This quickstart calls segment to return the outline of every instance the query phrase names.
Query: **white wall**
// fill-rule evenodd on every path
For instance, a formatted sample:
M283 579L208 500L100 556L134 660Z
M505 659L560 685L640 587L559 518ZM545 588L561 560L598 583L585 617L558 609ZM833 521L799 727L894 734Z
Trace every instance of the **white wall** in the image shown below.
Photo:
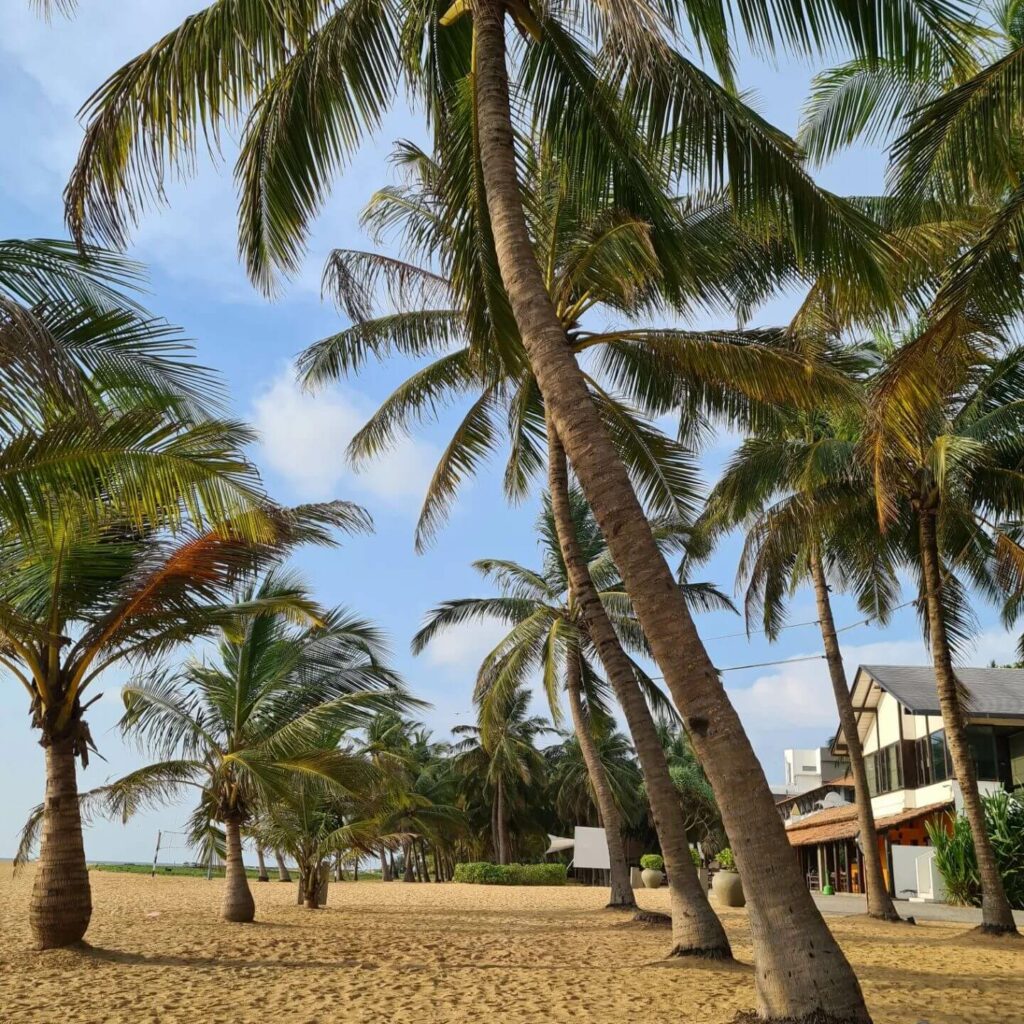
M896 898L904 899L917 894L918 881L917 876L917 860L926 848L919 846L910 846L895 845L891 846L894 888Z

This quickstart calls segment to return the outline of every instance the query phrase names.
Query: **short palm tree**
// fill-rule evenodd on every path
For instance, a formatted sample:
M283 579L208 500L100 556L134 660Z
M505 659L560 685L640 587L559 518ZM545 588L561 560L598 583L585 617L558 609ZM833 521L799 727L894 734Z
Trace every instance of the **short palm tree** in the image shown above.
M241 831L255 814L272 815L279 800L286 799L305 775L323 780L337 796L360 795L376 777L373 767L360 755L337 748L345 732L364 727L379 711L390 711L414 704L385 662L386 648L378 628L340 608L320 613L294 575L277 569L237 593L212 660L192 659L178 669L153 672L123 688L125 712L121 725L126 735L159 760L91 794L90 799L125 818L141 806L176 797L191 787L199 789L200 798L188 828L198 842L216 821L225 830L227 877L222 914L229 921L252 921L255 909L242 861Z
M277 536L259 546L217 529L168 536L137 528L118 518L97 528L91 521L76 522L59 513L37 522L31 537L10 529L0 544L0 566L7 582L2 620L2 664L29 697L32 726L40 731L46 754L46 798L39 821L43 837L33 890L30 918L37 943L43 948L76 942L85 933L92 911L77 795L76 757L86 766L94 745L85 714L98 695L91 695L107 670L120 663L143 663L195 638L208 635L253 613L280 607L311 615L308 599L298 594L267 595L239 602L234 593L241 579L304 541L330 542L327 525L366 526L362 510L344 504L279 512Z
M568 734L561 743L544 751L550 767L549 785L555 811L560 819L566 823L599 824L598 809L587 766L580 743L573 734ZM590 716L595 748L624 827L634 826L643 815L642 778L632 746L625 735L614 730L613 721L600 721L592 712Z
M504 700L491 702L486 720L481 712L478 725L458 725L451 731L457 739L453 747L456 772L473 777L482 783L489 796L491 841L495 860L501 864L510 863L517 849L522 850L524 837L510 832L510 824L524 793L543 785L544 773L543 757L536 744L537 738L551 728L544 719L529 714L530 692L523 687L504 694Z

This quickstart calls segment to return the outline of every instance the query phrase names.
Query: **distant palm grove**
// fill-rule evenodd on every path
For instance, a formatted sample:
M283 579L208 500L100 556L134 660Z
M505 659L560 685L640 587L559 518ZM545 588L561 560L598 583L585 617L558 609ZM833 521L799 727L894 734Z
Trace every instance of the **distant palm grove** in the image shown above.
M985 932L1013 937L1017 931L985 818L955 665L978 631L974 607L990 601L1012 628L1024 605L1024 347L1019 343L1024 279L1024 4L1019 0L626 0L443 0L214 0L83 96L83 140L63 197L69 238L0 240L0 662L45 752L45 793L24 831L18 859L36 856L30 923L40 948L67 946L86 936L92 909L82 821L183 804L195 860L225 862L224 919L248 923L256 914L242 849L298 866L305 905L317 908L328 864L353 861L407 881L451 881L460 862L541 863L551 834L601 824L609 842L611 909L633 910L629 846L661 851L671 892L671 956L718 961L733 955L697 865L731 849L747 902L761 1020L863 1024L870 1019L856 974L815 906L757 758L695 626L695 613L733 604L700 570L733 530L745 538L736 580L749 627L777 637L796 592L812 594L856 793L861 837L875 835L866 771L830 598L844 591L877 623L912 600L931 654L941 716L976 860ZM225 383L197 364L178 330L144 306L143 269L124 254L142 216L157 216L167 184L237 138L238 252L255 289L270 297L301 267L312 224L361 144L407 101L430 144L400 143L362 217L368 244L332 252L323 289L338 307L336 334L289 339L302 385L316 391L384 362L407 375L355 436L347 456L366 463L453 406L461 415L435 466L411 543L429 546L472 476L498 460L508 501L539 504L537 559L526 565L480 551L481 589L429 608L415 637L389 637L359 613L358 579L345 606L326 607L287 559L312 544L343 567L345 536L373 532L372 511L343 499L288 508L267 493L250 453L253 430L228 416ZM502 636L478 668L471 716L443 737L419 724L426 704L392 668L394 643L421 652L440 631L496 622ZM747 105L742 54L782 61L810 58L820 64L794 140ZM89 730L90 707L110 672L124 679L122 733L144 756L143 768L89 789L78 777L104 743ZM815 166L863 141L886 149L887 194L838 196L815 183ZM873 841L863 842L869 914L901 928ZM702 479L702 452L723 431L739 439L718 481ZM796 295L789 321L761 323L766 302Z

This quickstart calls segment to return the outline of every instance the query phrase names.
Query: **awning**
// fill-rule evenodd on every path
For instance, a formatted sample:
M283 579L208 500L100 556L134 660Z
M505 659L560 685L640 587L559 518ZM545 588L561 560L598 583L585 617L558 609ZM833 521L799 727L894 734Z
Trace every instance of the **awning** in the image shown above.
M545 855L571 849L575 846L574 839L559 837L548 834L549 842L549 846L545 853Z
M792 846L814 845L821 843L855 838L859 831L856 807L852 805L824 810L806 817L787 827L787 836ZM876 819L876 829L880 833L951 808L952 802L947 801L916 808L909 808L897 814Z

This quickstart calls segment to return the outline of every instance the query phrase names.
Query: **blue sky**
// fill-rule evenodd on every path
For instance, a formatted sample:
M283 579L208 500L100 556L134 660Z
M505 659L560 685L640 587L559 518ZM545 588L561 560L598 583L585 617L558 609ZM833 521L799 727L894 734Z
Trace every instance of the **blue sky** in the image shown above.
M136 234L132 254L150 266L148 308L185 328L201 362L220 370L229 385L234 413L256 424L263 440L254 454L272 494L284 503L344 496L371 510L378 528L372 537L349 540L339 549L296 558L323 604L345 604L382 624L392 636L396 662L413 691L434 705L423 717L439 736L471 717L470 695L475 668L498 634L483 627L446 634L418 659L408 653L408 642L428 607L445 598L485 593L468 563L483 556L535 560L534 503L510 510L502 499L499 470L488 471L466 488L447 527L425 556L413 552L412 529L423 489L454 413L406 442L387 459L356 475L343 460L347 441L373 408L402 378L409 365L372 366L357 380L314 399L297 391L289 363L304 345L344 326L344 320L318 297L320 269L331 247L368 247L358 225L358 212L372 191L391 180L386 157L397 138L424 139L417 117L399 108L348 166L314 232L306 265L277 301L269 304L250 287L236 259L235 196L229 165L202 161L197 178L170 189L170 207L149 214ZM62 236L61 192L81 135L74 112L105 76L200 5L182 0L149 0L144 4L88 0L73 21L36 19L25 1L0 6L0 183L0 237ZM806 662L727 673L725 680L771 781L782 778L782 749L824 743L836 724L823 662ZM43 792L43 753L29 727L23 691L9 679L0 681L0 858L12 854L21 823ZM785 130L794 131L813 68L787 59L779 69L745 59L739 77L760 112ZM144 860L151 856L157 829L180 829L186 811L174 807L137 817L126 826L98 821L86 834L89 859ZM908 610L884 630L866 627L846 633L847 663L922 663L925 656L916 622ZM95 759L79 781L85 789L142 763L139 753L124 746L117 731L119 676L99 687L106 695L90 712L91 727L105 761ZM707 643L717 665L727 667L819 653L814 627L788 630L778 644L732 636ZM864 193L881 189L884 164L878 152L858 150L839 158L819 175L835 191ZM981 608L982 629L972 663L1009 659L1016 639L1002 632L992 611ZM717 554L705 575L731 591L739 547L733 538ZM740 619L718 613L700 620L702 634L710 638L742 630ZM711 481L731 448L725 436L702 459ZM814 619L811 595L799 594L791 606L792 623ZM758 323L779 322L793 304L781 299L756 317ZM860 618L848 601L838 598L836 614L840 624Z

